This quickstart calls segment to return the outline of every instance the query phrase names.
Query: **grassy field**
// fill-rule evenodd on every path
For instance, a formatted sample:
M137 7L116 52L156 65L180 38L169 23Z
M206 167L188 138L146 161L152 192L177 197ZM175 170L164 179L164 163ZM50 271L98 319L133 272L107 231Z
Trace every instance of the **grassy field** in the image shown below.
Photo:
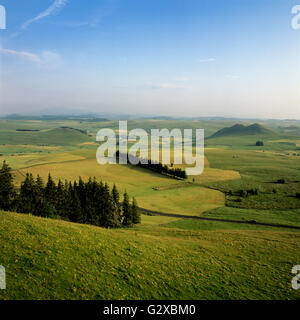
M239 208L225 207L221 207L214 210L209 211L205 212L202 216L211 218L224 219L234 220L247 221L255 220L258 222L277 224L296 226L300 226L300 221L299 217L300 213L300 209L290 210L265 210L249 209Z
M233 207L269 210L300 209L300 200L296 198L296 194L300 192L300 157L287 153L249 151L241 150L207 149L206 154L211 166L224 170L229 170L240 171L241 179L237 180L212 182L205 185L228 194L227 199L227 205ZM252 195L245 197L238 197L236 193L240 190L251 190L256 188L260 192L256 195ZM278 183L279 179L284 179L285 183Z
M99 166L95 159L96 145L91 138L75 130L53 128L54 125L76 128L85 131L96 132L93 128L98 125L98 129L107 126L117 130L117 121L94 123L78 121L10 121L6 121L3 130L9 130L15 141L20 132L14 132L15 128L37 129L43 131L25 133L31 135L37 135L46 134L48 141L48 145L34 147L41 148L38 152L28 152L33 149L33 145L16 145L0 146L4 150L2 159L8 161L15 171L17 184L21 182L27 172L41 175L45 180L50 172L56 180L61 179L74 180L81 176L84 180L94 176L107 182L112 186L115 182L122 191L128 191L130 195L136 197L140 206L147 209L170 213L190 215L199 215L216 208L227 206L239 208L263 210L295 210L300 208L300 201L295 196L300 190L299 157L297 153L286 150L277 150L277 144L287 147L285 143L292 143L287 139L279 139L280 135L276 133L269 145L272 150L263 150L259 147L249 147L250 140L257 140L256 136L224 137L206 140L209 145L214 140L230 139L230 144L217 147L205 147L205 169L203 175L190 177L186 182L181 182L130 166ZM128 128L142 127L148 130L152 128L162 128L167 125L171 128L186 126L192 128L201 125L212 130L218 130L219 126L226 125L221 121L181 121L150 120L138 121L130 120ZM259 188L261 192L257 195L243 198L235 195L238 190ZM60 145L54 146L57 135L64 138ZM283 186L275 182L281 177L287 181ZM69 134L64 137L62 130L67 130ZM82 143L81 137L91 140ZM8 151L18 151L22 154L14 153ZM232 124L226 121L227 126Z
M81 151L65 153L58 153L45 156L36 156L32 158L27 155L20 157L14 157L13 161L9 161L11 157L4 157L14 169L15 178L18 185L24 180L24 175L29 172L36 176L39 174L45 181L50 172L56 181L65 179L70 180L77 179L80 175L85 181L90 177L95 177L109 183L112 186L115 182L121 192L127 191L131 196L135 196L140 206L146 209L182 214L199 215L205 211L225 205L225 199L223 194L219 191L201 187L196 184L188 183L184 181L179 181L139 168L131 166L113 165L100 166L96 161L94 151L84 150ZM214 181L218 180L217 176L221 175L222 179L232 179L232 172L227 173L226 170L219 170L215 171L207 167L207 172L202 176L203 182ZM233 176L238 178L238 174Z
M0 212L0 265L6 266L8 290L0 292L0 299L300 299L299 292L291 289L292 266L300 264L299 257L300 234L297 230L250 225L143 215L141 225L128 229L109 230L57 220L44 219L26 215ZM205 158L205 168L202 175L189 177L185 182L132 166L112 165L99 166L95 158L96 151L95 134L101 128L118 129L118 121L52 120L12 120L2 119L0 130L0 161L5 160L11 165L18 187L28 171L46 180L49 172L55 180L76 180L80 176L85 180L92 176L116 186L121 192L126 191L137 199L139 206L148 210L185 215L244 221L254 220L266 223L300 226L300 200L295 196L300 189L299 123L294 121L264 121L263 125L275 132L273 136L264 137L264 147L253 146L260 136L224 137L206 139ZM220 129L234 125L235 120L174 120L144 119L128 121L128 129L141 128L145 130L167 128L205 128L207 138ZM33 132L18 132L17 129L40 130ZM88 131L87 135L74 129ZM250 190L257 190L257 194L250 194ZM278 179L284 179L284 183L278 183ZM245 121L245 126L253 123Z
M115 230L107 230L95 227L10 213L0 214L0 228L1 240L0 263L6 267L7 275L7 290L0 292L0 299L189 299L300 299L299 292L291 288L292 266L298 263L300 236L299 232L280 231L269 228L260 229L256 227L245 229L231 228L221 223L208 227L205 223L161 217L146 217L142 225L131 229Z
M7 144L12 145L17 144L28 145L51 146L59 146L57 145L65 146L78 144L86 142L92 141L91 137L81 132L76 129L72 129L60 127L44 131L34 132L30 132L8 131L0 130L0 144Z
M291 137L281 136L282 139L278 139L278 136L271 137L255 136L250 135L250 136L233 137L229 137L211 138L207 139L205 143L207 147L215 147L220 148L218 147L237 150L261 151L263 150L266 151L276 151L278 152L288 150L294 150L295 153L299 154L299 151L296 150L297 144L297 137ZM264 140L264 146L262 147L256 146L256 142L259 140Z

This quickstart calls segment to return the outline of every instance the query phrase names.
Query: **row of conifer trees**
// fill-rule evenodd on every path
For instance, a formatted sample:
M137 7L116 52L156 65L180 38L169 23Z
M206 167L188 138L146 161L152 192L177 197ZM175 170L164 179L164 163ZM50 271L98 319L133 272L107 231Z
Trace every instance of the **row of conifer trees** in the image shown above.
M137 163L134 165L160 174L161 174L170 176L174 178L186 179L187 177L186 170L181 168L177 168L169 167L159 162L154 162L154 163L150 160L139 157L133 155L123 154L118 151L116 153L116 158L119 159L121 158L125 159L127 158L128 163ZM131 162L130 160L131 157Z
M30 213L37 216L59 218L78 223L85 223L108 228L125 226L129 226L140 223L140 215L138 211L138 207L135 199L130 201L127 192L123 196L123 201L120 201L120 195L115 185L114 185L111 191L108 185L91 178L85 183L80 177L78 182L62 182L60 179L57 185L49 174L47 183L45 184L39 175L36 179L30 174L26 174L25 180L22 182L20 190L15 190L11 168L4 162L0 172L0 209L8 211L15 211L21 213Z

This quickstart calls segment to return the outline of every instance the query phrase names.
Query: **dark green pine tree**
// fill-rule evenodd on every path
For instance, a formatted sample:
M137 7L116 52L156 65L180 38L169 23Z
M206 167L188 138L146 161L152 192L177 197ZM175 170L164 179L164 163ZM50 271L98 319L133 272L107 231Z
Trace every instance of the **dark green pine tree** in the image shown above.
M79 179L77 191L79 197L81 201L83 201L85 197L85 184L80 176Z
M82 209L81 206L80 202L79 197L76 190L73 191L72 200L70 214L70 221L78 223L82 223L84 222Z
M113 199L116 204L119 204L120 200L120 196L115 184L114 185L112 191L112 195Z
M34 201L33 205L33 209L32 214L39 216L43 216L45 210L44 209L44 193L45 195L44 184L42 178L38 175L35 182L34 187L34 197L33 201Z
M138 210L138 207L137 202L135 198L133 198L131 207L132 213L132 220L133 224L137 224L141 223L141 216Z
M73 191L73 186L71 182L69 182L65 181L65 188L66 192L65 203L65 218L71 221L72 221L72 208L73 202L72 204Z
M124 197L122 205L122 224L125 226L130 226L133 224L132 217L132 208L130 204L129 197L126 191L124 194Z
M42 197L44 196L44 183L42 178L38 175L37 176L35 184L35 188L38 195Z
M100 216L100 226L107 228L109 226L111 202L110 191L108 184L106 183L103 187L103 183L100 187L101 205L100 204L101 211L99 212Z
M50 174L49 172L48 179L45 190L45 194L44 211L43 216L49 217L53 217L57 215L56 209L55 208L56 204L57 188L55 183Z
M47 202L48 202L54 207L55 205L57 193L57 189L56 185L51 176L49 172L48 179L46 186L45 192L45 196Z
M84 210L86 223L91 224L93 224L93 217L95 213L93 191L93 183L91 178L90 177L88 181L85 185L85 197L84 204L85 202Z
M117 207L119 216L121 215L121 211L120 196L119 192L115 184L114 185L112 191L112 196L113 200L115 203Z
M110 228L116 228L121 226L121 220L120 215L119 208L115 202L112 196L109 199L108 203L107 212L108 217L107 219L107 223L105 227Z
M66 193L64 185L60 179L57 186L56 195L56 200L55 207L57 215L61 217L61 218L65 218L66 216Z
M34 212L35 194L35 182L32 175L27 173L26 176L25 180L22 182L19 196L18 203L17 211L21 213L32 213Z
M15 189L13 183L13 177L11 172L11 168L9 167L5 161L4 161L1 169L0 170L0 208L7 211L12 210L13 210L15 205L14 203L15 193Z

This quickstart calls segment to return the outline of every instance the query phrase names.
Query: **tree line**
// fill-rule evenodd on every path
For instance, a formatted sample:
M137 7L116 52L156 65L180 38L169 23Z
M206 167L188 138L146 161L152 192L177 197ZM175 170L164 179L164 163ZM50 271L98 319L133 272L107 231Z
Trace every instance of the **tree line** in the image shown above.
M122 203L120 200L120 195L115 185L110 189L107 183L99 182L95 179L89 178L88 182L84 182L80 177L78 181L71 182L66 180L63 184L61 180L56 184L49 173L46 185L38 174L35 180L32 174L27 173L25 179L21 184L20 191L15 188L11 169L4 160L0 173L0 209L7 211L15 211L19 213L31 214L42 217L59 218L73 222L94 225L107 228L114 228L124 226L130 226L140 223L140 217L136 200L134 198L130 201L128 194L124 193Z
M118 151L116 153L116 157L117 159L124 158L128 160L129 162L129 157L130 157L132 161L134 158L135 164L136 162L135 166L150 170L157 173L167 175L176 178L186 179L187 177L186 171L185 169L169 167L168 166L158 162L153 163L147 159L145 159L131 155L125 154L123 154Z

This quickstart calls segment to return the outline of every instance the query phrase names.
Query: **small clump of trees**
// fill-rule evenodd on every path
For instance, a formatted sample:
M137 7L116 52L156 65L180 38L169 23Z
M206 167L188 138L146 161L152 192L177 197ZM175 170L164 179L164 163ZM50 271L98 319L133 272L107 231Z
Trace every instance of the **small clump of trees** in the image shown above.
M231 190L229 190L228 195L231 196L236 195L243 198L247 198L248 196L252 195L256 196L260 194L261 192L260 188L252 188L245 190L241 189L235 192L234 192Z
M285 184L286 182L286 180L284 179L278 179L277 182L277 184Z
M110 189L107 183L99 182L94 178L84 182L80 177L78 182L71 182L67 180L63 183L60 179L57 185L49 173L47 184L45 184L40 176L35 179L32 174L27 173L19 191L17 191L14 185L11 169L4 160L0 173L0 209L7 211L15 211L19 213L32 214L37 216L53 218L59 218L73 222L94 225L107 228L114 228L124 226L130 226L140 223L140 216L137 203L134 198L130 201L128 194L124 193L122 203L120 200L120 195L115 185Z
M256 146L264 146L264 142L262 141L257 141L256 144Z

